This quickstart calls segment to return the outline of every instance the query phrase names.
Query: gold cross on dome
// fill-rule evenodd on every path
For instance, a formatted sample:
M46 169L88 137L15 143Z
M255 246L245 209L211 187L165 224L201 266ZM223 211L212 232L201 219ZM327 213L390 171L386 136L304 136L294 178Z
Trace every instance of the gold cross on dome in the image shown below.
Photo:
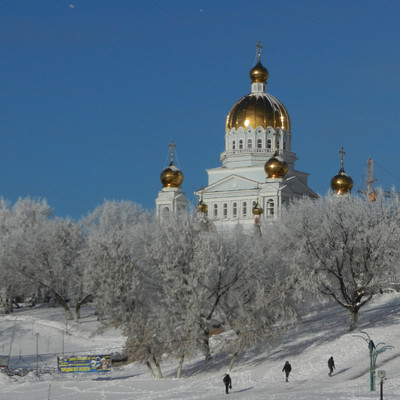
M170 149L171 157L171 163L173 163L173 156L174 150L176 147L176 145L175 145L173 140L171 138L171 141L169 145L168 145Z
M258 61L260 61L261 55L261 50L263 46L262 47L261 41L258 41L256 45L257 49L258 49L257 52Z
M341 155L341 168L343 168L344 159L344 155L346 154L344 150L344 147L342 146L340 151L339 152Z

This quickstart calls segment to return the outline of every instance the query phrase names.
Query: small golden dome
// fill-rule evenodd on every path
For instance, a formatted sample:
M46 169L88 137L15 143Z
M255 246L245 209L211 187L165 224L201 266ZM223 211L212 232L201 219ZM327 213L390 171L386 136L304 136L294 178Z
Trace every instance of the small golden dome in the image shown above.
M262 65L260 61L258 61L258 62L250 71L250 76L252 83L257 82L266 82L269 76L269 73L267 69Z
M207 213L208 209L207 203L206 205L203 201L204 200L200 200L197 206L197 210L199 213L203 213L203 214Z
M353 181L351 177L341 168L341 169L338 174L333 177L331 181L331 187L335 194L341 195L346 194L350 192L353 186Z
M263 214L263 210L261 206L260 206L257 201L257 203L253 208L252 210L253 214L253 215L257 216L261 216Z
M266 173L268 178L283 178L286 174L288 171L288 167L286 162L278 156L278 152L276 150L274 154L265 164L264 169Z
M353 181L351 177L346 173L345 173L343 165L344 165L344 154L345 154L343 146L342 146L340 151L339 152L341 155L341 168L338 174L333 177L331 181L331 187L335 194L341 195L346 194L350 192L353 186Z
M174 165L172 161L171 161L170 165L163 170L160 177L161 182L164 188L167 187L180 187L183 181L183 175L181 171Z
M171 160L169 166L164 169L161 174L160 178L163 188L171 188L175 187L179 188L183 181L183 175L181 171L175 166L173 161L175 157L173 157L175 145L172 139L169 145Z
M375 200L376 202L376 197L375 193L371 192L370 194L369 192L369 197L370 201L374 202Z

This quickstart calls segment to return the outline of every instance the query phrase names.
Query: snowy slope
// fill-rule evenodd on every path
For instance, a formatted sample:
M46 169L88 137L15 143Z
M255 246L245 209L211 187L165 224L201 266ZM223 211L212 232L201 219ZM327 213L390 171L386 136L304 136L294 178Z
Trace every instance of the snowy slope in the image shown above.
M108 331L102 335L92 335L98 322L91 308L85 308L81 324L66 323L62 310L58 308L37 307L19 310L13 315L0 317L0 354L9 354L11 349L11 362L15 367L28 365L34 370L24 377L9 377L0 373L0 399L15 400L25 399L34 400L56 399L61 400L96 400L100 399L117 400L148 400L152 399L177 400L215 399L226 398L222 378L229 361L229 356L219 356L206 366L201 359L185 364L183 378L175 380L176 362L166 362L162 364L165 380L152 380L143 364L135 364L114 368L110 375L87 374L61 375L54 373L44 373L36 378L36 347L38 343L40 355L39 369L53 371L56 365L55 355L63 352L70 354L81 351L91 353L119 352L124 340L118 331ZM361 333L347 333L346 312L336 307L325 308L308 316L302 323L286 332L282 343L271 351L260 350L240 355L232 371L233 388L229 397L240 399L305 400L379 399L379 382L377 378L377 392L370 392L369 381L369 354L367 345ZM371 304L360 313L360 330L365 330L376 343L384 342L395 347L380 354L378 358L378 369L386 370L388 379L384 383L384 399L400 399L400 330L398 326L400 319L400 295L396 293L376 295ZM284 375L281 371L285 360L291 361L293 369L288 383L284 382ZM332 377L328 377L327 359L332 355L335 359L337 370Z

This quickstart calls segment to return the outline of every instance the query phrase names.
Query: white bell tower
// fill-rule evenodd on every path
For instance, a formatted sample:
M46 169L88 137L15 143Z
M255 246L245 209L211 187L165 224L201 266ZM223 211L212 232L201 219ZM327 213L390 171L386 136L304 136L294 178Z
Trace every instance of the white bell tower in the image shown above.
M157 217L162 218L171 215L175 215L181 213L185 213L187 210L187 206L188 202L184 193L181 188L181 185L183 181L183 174L174 164L174 150L176 147L172 139L169 145L171 160L169 166L164 169L161 174L160 179L163 186L155 201L156 205L156 213Z

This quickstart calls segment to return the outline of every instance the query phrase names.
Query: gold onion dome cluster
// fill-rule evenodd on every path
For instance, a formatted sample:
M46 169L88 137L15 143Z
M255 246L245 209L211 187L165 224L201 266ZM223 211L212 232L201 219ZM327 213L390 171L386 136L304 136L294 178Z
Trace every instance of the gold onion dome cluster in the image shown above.
M286 162L278 156L278 152L276 150L274 154L265 164L264 169L269 179L270 178L283 178L286 174L288 171L288 167Z
M226 130L242 127L245 129L250 126L255 129L260 126L265 129L270 126L274 129L279 128L290 131L291 127L289 114L283 104L273 96L265 92L257 92L249 94L243 97L233 106L228 115L226 121ZM269 74L267 69L259 62L250 70L251 83L262 83L266 84Z
M183 175L181 171L173 164L173 161L171 161L170 165L163 170L160 177L161 182L164 188L170 188L168 187L175 188L173 187L180 188L183 181Z
M351 190L353 186L353 181L351 177L344 171L343 167L342 167L337 175L334 176L331 181L331 187L334 192L335 193L340 195L349 193Z

